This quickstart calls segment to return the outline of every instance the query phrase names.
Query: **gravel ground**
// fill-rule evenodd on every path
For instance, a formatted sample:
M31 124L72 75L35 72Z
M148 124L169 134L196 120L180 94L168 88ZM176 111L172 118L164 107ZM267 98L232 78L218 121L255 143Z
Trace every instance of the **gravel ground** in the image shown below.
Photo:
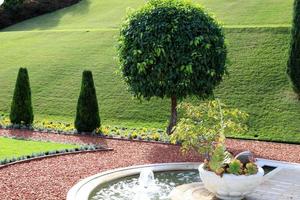
M110 169L135 165L153 163L194 161L196 162L202 159L194 153L183 155L180 153L179 146L153 143L115 140L111 139L104 139L86 136L72 136L22 131L0 130L0 136L15 136L59 142L63 142L85 144L91 143L98 144L103 144L114 149L114 151L87 153L54 157L10 166L0 170L0 200L64 200L68 191L79 180L103 171ZM285 144L242 140L237 140L227 139L229 150L236 153L245 150L251 150L257 157L294 162L300 163L300 145Z

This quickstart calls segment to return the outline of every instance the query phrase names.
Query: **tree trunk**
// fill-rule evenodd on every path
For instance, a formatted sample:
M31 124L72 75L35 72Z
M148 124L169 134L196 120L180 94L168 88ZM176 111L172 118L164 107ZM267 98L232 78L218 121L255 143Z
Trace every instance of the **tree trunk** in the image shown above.
M171 115L169 125L167 129L167 132L169 135L172 134L173 130L173 127L176 125L177 121L177 100L176 96L172 96L171 99Z

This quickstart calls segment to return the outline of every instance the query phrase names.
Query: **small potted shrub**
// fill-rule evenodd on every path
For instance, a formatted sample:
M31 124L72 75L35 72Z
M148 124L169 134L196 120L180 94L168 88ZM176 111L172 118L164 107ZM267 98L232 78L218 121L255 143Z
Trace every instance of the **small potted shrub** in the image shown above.
M225 140L225 135L231 133L240 133L247 130L246 122L248 115L237 109L229 109L226 105L222 104L218 101L210 101L196 106L189 104L181 104L180 107L186 112L177 125L171 138L171 142L180 142L182 146L181 147L184 152L194 149L199 153L204 156L204 163L200 165L199 170L200 176L206 189L215 194L218 198L222 199L239 200L254 190L262 181L264 173L263 169L256 164L255 160L250 152L239 155L235 157L226 149Z

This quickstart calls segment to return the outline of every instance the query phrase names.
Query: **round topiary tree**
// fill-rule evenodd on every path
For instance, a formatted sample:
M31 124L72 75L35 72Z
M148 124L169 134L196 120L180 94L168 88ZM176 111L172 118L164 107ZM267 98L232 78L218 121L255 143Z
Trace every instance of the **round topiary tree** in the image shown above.
M292 33L290 49L290 53L289 57L288 64L287 72L290 78L294 90L297 94L300 101L300 0L295 0L294 3L294 13L293 24L291 33Z
M130 87L134 95L139 98L144 98L148 100L153 97L171 98L171 115L170 122L167 132L171 133L173 128L177 121L177 101L182 99L190 95L195 95L202 99L204 99L213 94L213 89L220 83L226 70L225 64L227 52L225 44L223 31L216 21L211 17L198 5L190 2L178 0L150 0L144 7L136 11L130 13L127 17L120 31L118 50L121 72L126 82Z
M14 92L13 98L11 106L10 119L11 123L16 124L24 124L31 125L34 119L32 104L31 97L31 92L29 79L28 72L26 68L20 68L19 70L17 79Z
M100 121L99 111L98 104L95 87L94 85L93 76L91 71L84 71L82 76L82 80L81 89L77 105L77 109L75 123L75 128L80 132L91 132L100 127L101 124Z

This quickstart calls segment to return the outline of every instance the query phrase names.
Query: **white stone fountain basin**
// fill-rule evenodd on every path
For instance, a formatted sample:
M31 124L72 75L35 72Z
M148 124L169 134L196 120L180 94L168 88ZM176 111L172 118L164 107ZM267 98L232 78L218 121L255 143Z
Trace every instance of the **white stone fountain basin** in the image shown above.
M260 167L258 167L258 173L254 175L242 175L224 174L222 177L217 175L213 172L203 169L204 164L201 164L199 168L200 177L203 183L205 188L214 194L219 198L223 200L240 200L244 198L248 194L254 191L254 189L262 183L264 174L264 170Z
M264 176L264 183L259 186L254 192L246 196L247 199L252 200L271 200L278 199L283 200L300 199L300 186L299 182L300 178L300 165L298 164L287 163L262 159L258 159L258 166L272 166L277 168ZM167 164L156 164L130 167L112 170L97 174L81 181L71 188L67 196L67 200L88 200L89 196L94 189L100 184L120 178L138 174L145 169L150 169L154 172L164 171L185 170L189 170L198 169L200 163L169 163ZM215 199L214 194L209 192L204 188L204 184L201 182L196 183L181 185L174 189L171 194L176 194L170 197L173 200L210 200Z
M195 170L199 167L200 163L188 162L182 163L165 163L155 164L136 166L129 167L116 169L100 173L82 180L80 181L74 186L70 189L67 195L67 200L89 200L89 197L93 190L98 186L105 183L124 177L140 174L141 171L148 169L154 172L166 171L183 170Z

